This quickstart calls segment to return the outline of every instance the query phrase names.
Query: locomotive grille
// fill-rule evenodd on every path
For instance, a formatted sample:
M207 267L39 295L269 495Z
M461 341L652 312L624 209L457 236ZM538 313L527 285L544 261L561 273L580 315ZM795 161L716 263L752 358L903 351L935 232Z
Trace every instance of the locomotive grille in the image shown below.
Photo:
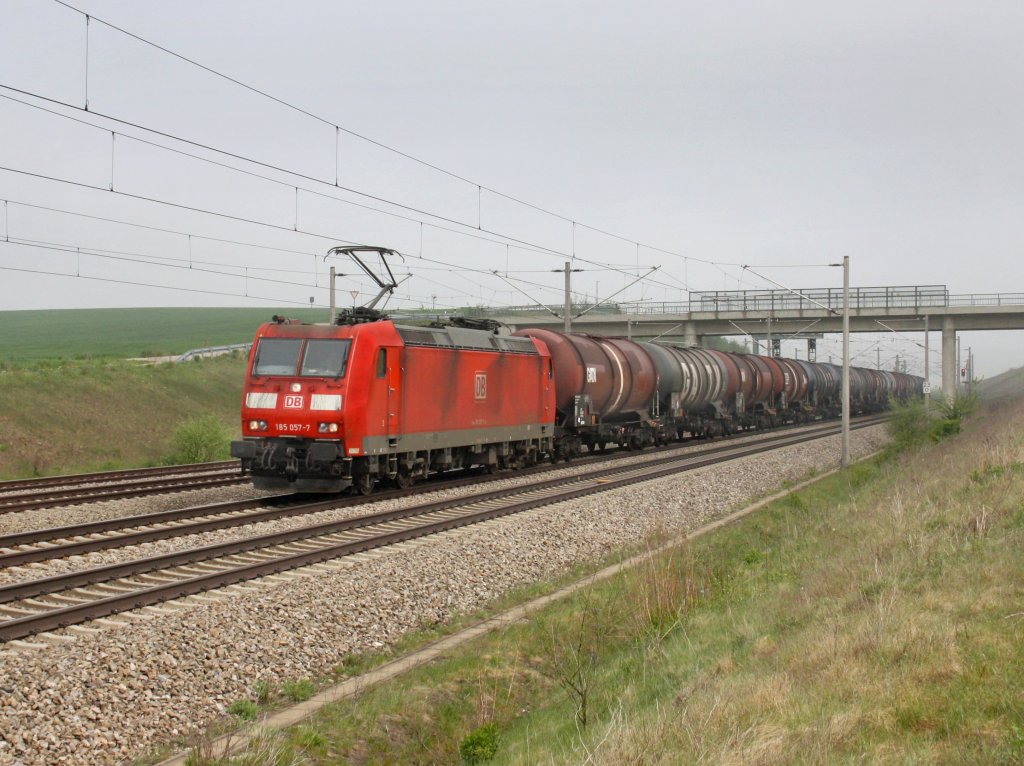
M407 346L448 348L534 355L539 353L530 339L524 338L492 335L484 332L459 328L432 329L405 327L395 327Z

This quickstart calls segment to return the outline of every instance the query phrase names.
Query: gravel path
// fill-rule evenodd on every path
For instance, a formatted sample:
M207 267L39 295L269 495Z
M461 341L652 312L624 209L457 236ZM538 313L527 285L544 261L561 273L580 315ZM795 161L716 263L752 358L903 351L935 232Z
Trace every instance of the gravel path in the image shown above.
M117 764L173 738L201 730L231 703L247 696L258 679L273 683L328 673L347 653L380 649L411 629L480 608L503 593L536 580L558 575L579 562L603 557L624 543L636 543L655 531L673 533L699 525L781 485L839 463L839 437L829 439L649 483L586 498L452 532L391 551L363 554L336 567L322 567L261 587L242 590L216 603L203 602L162 616L134 620L122 626L43 649L0 651L0 764ZM874 452L888 440L884 425L851 434L853 456Z

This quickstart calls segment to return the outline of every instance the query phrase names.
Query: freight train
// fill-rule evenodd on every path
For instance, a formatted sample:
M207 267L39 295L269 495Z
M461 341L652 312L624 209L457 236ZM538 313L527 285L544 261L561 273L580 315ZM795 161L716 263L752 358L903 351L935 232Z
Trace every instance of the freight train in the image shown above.
M528 328L510 334L494 322L459 320L423 327L397 324L375 310L355 309L330 324L306 324L278 317L258 329L250 354L242 408L242 439L230 447L257 488L310 492L371 491L379 481L405 487L431 473L476 466L491 470L516 468L546 459L554 461L614 445L635 449L692 436L706 437L836 416L841 412L841 367L830 364ZM908 374L850 367L851 413L883 410L891 399L905 400L921 394L923 379Z

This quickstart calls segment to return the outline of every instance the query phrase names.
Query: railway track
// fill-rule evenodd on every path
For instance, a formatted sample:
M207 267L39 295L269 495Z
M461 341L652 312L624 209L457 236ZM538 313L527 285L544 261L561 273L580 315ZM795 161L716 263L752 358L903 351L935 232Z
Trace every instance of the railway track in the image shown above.
M532 509L544 505L569 500L829 436L839 432L838 424L776 434L754 443L723 445L713 451L668 455L638 464L604 467L573 476L539 480L514 488L485 491L458 498L450 498L414 507L376 513L100 567L0 587L0 641L11 641L294 569ZM876 424L871 420L854 425L861 428Z
M106 500L226 486L248 483L249 479L241 474L237 460L223 462L171 467L47 478L0 483L0 514L50 507L82 504Z
M67 486L114 482L121 480L130 480L178 474L210 472L238 468L238 460L228 460L203 463L105 471L97 472L0 481L0 493L21 490L28 490Z
M11 534L0 536L0 569L71 556L269 521L405 497L439 490L460 488L492 481L494 477L486 474L467 477L435 480L417 485L410 490L387 490L370 497L335 497L310 502L301 495L287 494L251 500L225 502ZM638 453L599 453L576 460L575 465L631 458ZM517 477L552 471L552 466L536 466L517 472ZM663 453L679 453L687 447L676 444L644 453L648 455ZM707 455L730 449L729 442L699 451ZM880 418L870 418L856 422L865 426L881 422ZM817 424L809 428L831 428L830 424Z

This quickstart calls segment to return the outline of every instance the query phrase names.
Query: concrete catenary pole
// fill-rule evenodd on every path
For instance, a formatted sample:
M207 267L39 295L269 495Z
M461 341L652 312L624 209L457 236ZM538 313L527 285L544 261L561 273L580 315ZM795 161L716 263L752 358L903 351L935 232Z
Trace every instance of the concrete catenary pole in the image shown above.
M336 306L335 289L336 269L335 265L330 267L329 282L330 310L330 323L333 325L336 319Z
M841 468L847 468L850 463L850 368L849 329L850 324L849 299L849 256L844 256L843 261L843 356L842 379L842 429L841 452Z
M565 288L564 303L564 332L569 333L571 329L571 266L570 262L565 262L564 267Z
M929 403L931 395L929 349L929 316L925 315L924 320L925 324L924 335L924 376L925 380L924 385L924 403L925 413L927 414L929 410Z

